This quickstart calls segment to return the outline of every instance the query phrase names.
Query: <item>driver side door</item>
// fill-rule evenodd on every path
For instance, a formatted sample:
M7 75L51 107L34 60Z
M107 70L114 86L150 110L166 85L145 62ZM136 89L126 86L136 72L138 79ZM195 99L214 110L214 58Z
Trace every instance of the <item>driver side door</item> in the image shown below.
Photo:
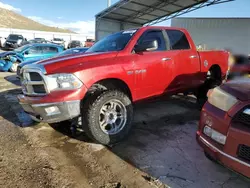
M137 44L144 44L151 41L157 41L158 47L154 50L150 50L133 54L131 59L133 60L134 64L134 71L136 91L136 98L141 99L154 96L159 95L164 93L167 86L172 79L171 66L172 64L171 51L168 51L169 48L166 35L162 30L158 29L148 30L144 32L137 42Z

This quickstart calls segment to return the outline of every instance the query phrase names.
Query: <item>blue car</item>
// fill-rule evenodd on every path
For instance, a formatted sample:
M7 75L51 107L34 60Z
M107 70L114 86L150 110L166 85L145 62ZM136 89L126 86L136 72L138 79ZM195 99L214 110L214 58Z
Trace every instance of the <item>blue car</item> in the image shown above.
M1 58L0 64L3 64L2 66L0 65L0 69L1 71L1 67L5 67L5 69L2 68L2 71L6 71L6 67L11 67L8 69L12 72L16 72L17 70L18 64L19 64L26 61L37 61L48 58L52 57L63 51L63 47L59 45L52 44L46 43L47 44L41 43L36 43L32 44L28 44L18 48L13 51L0 53L0 60ZM12 58L5 58L7 57L11 57L15 57L16 61L14 62L10 60L10 59L14 59ZM9 59L9 60L10 61L4 61L5 59ZM5 62L6 65L4 65Z
M64 51L54 56L54 57L63 56L74 54L83 53L87 51L89 49L86 47L80 47L78 48L72 48ZM33 60L29 60L19 64L17 68L17 74L19 78L20 74L20 71L22 67L29 64L33 64L37 62L38 61L40 61L35 59Z

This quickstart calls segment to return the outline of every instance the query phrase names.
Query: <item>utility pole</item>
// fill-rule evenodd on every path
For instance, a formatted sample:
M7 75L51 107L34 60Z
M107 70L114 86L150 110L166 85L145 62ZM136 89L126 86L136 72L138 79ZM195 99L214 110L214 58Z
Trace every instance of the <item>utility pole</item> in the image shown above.
M107 7L110 7L111 5L111 0L107 0Z

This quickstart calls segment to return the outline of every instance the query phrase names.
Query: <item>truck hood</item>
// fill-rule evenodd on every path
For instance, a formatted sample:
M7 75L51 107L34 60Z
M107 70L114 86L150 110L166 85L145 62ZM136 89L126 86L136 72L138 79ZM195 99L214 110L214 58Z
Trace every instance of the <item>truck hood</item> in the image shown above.
M221 86L220 86L223 90L237 98L242 101L245 101L250 100L250 79L248 78L240 78L242 79L233 80L226 83Z
M118 52L98 52L94 53L86 53L76 54L58 57L56 57L40 61L35 64L38 64L43 65L48 75L49 74L58 73L63 69L64 72L67 72L67 67L78 66L86 63L86 65L98 60L105 59L113 58L117 56Z
M9 55L10 56L14 56L18 58L18 60L22 62L23 60L23 55L20 53L13 51L6 51L8 52L4 52L0 53L0 58L3 58Z
M41 60L42 60L42 58L38 58L36 59L28 60L23 62L18 65L20 68L21 68L26 65L33 64Z

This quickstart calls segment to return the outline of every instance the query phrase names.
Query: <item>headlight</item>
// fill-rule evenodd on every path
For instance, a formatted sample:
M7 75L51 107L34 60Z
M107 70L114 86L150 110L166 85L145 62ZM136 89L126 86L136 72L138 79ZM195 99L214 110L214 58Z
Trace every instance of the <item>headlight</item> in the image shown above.
M206 134L209 138L210 137L217 142L224 145L226 142L226 136L222 134L208 126L205 126L203 131L205 135Z
M75 75L71 74L68 74L64 73L62 74L58 74L48 75L47 77L48 87L50 91L55 90L71 90L80 88L83 84L82 83Z
M208 101L209 103L222 110L226 112L234 106L238 101L235 97L224 91L218 87L216 87L216 88L209 92Z

